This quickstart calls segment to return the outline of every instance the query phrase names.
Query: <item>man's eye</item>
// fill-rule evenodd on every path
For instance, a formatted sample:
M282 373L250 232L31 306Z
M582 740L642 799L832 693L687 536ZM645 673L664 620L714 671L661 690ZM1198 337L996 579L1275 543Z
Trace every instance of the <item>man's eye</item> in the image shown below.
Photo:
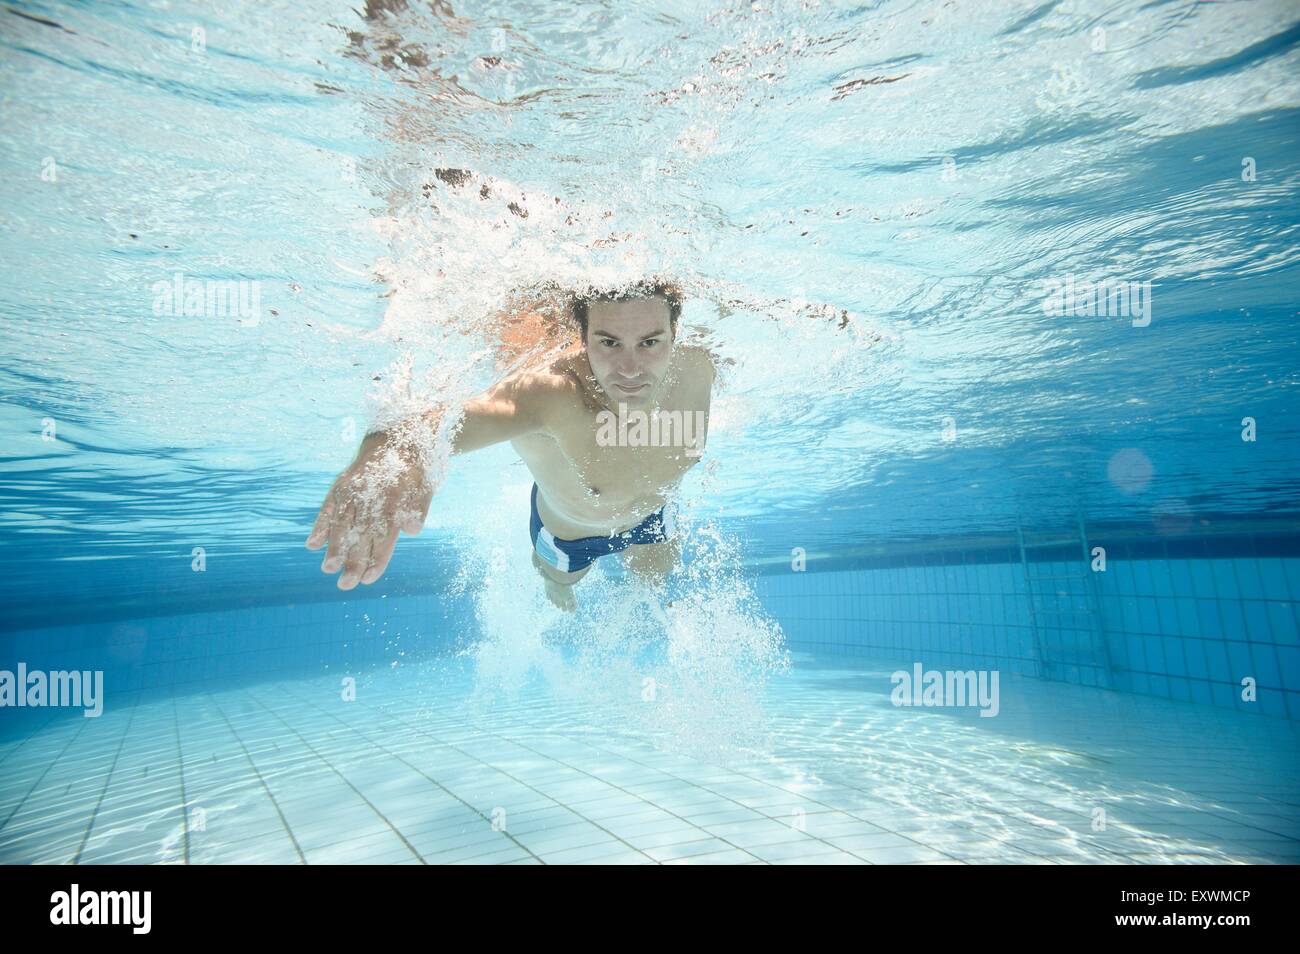
M611 347L616 345L618 343L610 339L604 339L602 343L607 347Z
M648 347L652 347L658 343L659 339L648 339L642 343Z

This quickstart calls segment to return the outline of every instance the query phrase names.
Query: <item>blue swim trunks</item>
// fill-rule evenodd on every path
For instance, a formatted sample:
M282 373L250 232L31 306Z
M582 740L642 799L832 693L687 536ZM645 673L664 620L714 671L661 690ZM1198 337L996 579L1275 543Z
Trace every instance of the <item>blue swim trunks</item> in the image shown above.
M641 523L627 531L609 536L596 536L567 540L555 538L542 524L536 503L538 488L535 482L531 494L530 534L535 550L542 559L562 572L578 572L602 556L622 551L631 545L668 541L675 529L675 521L671 507L662 508L644 519Z

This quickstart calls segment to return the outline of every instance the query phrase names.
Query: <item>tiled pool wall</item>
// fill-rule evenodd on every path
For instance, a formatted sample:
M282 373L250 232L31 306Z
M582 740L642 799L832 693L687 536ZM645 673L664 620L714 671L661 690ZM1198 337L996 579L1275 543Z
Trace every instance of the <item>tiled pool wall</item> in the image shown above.
M1105 571L1096 572L1070 548L1026 550L1005 547L921 552L898 558L810 560L802 572L785 566L756 568L756 591L771 614L780 622L792 649L827 656L857 656L937 669L988 669L1292 718L1300 718L1300 555L1261 556L1253 543L1243 555L1211 557L1186 546L1175 552L1120 544L1109 547ZM318 577L295 589L269 582L241 606L228 594L213 592L204 611L98 618L0 631L0 670L103 670L108 703L124 704L147 689L203 690L219 682L352 673L414 657L450 652L475 638L473 601L431 588L427 566L417 577L391 580L322 601ZM176 593L174 581L152 581L135 594L135 605L157 606L166 594L176 606L190 607L195 594ZM1256 702L1243 700L1242 679L1256 680ZM10 710L4 720L12 727L20 713Z
M103 671L105 707L130 705L149 690L203 691L218 684L337 673L340 678L403 659L450 652L474 636L462 623L473 618L463 601L439 593L382 597L366 593L346 599L279 605L254 605L227 610L186 613L167 616L80 622L0 634L0 669L15 672L20 661L29 671ZM42 711L5 710L2 728L22 728L27 719L41 719Z
M451 575L434 546L407 548L406 559L373 585L340 592L333 577L320 573L321 554L302 549L208 554L203 571L196 571L190 551L58 564L29 561L22 599L7 602L0 618L0 670L13 672L21 661L29 671L103 671L107 704L129 705L145 691L202 691L220 683L355 673L412 656L445 652L473 638L463 622L474 618L468 598L437 584ZM0 713L0 730L25 714L11 709Z
M757 594L782 625L791 649L822 655L852 655L896 661L900 669L987 669L1300 719L1300 557L1255 555L1209 556L1191 546L1163 547L1157 557L1148 546L1108 546L1105 570L1094 570L1075 547L1020 556L1018 548L919 554L882 566L882 561L810 560L801 572L788 566L764 569L757 582ZM1245 679L1254 679L1255 701L1245 699Z

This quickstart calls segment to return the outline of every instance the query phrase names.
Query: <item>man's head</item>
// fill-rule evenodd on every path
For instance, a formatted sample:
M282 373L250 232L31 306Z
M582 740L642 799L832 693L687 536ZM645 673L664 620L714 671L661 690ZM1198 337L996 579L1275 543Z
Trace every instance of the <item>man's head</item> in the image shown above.
M612 402L622 402L633 408L648 406L658 397L661 384L668 370L681 304L680 293L672 285L643 282L619 292L577 298L574 303L574 318L580 327L589 362L598 384Z

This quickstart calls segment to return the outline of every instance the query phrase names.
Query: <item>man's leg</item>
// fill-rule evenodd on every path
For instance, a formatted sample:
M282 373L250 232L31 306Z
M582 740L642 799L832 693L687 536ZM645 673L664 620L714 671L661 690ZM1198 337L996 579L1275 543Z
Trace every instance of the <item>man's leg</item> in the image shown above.
M632 545L622 553L624 565L647 589L649 607L658 621L668 631L672 625L665 610L672 608L672 602L666 598L664 587L667 578L677 565L680 558L680 547L676 539L663 542Z
M576 611L576 601L572 589L573 585L587 574L593 564L589 564L578 571L571 573L560 571L541 558L534 547L531 560L544 579L547 596L556 607L567 612Z
M674 539L663 542L639 544L633 544L623 552L624 565L639 579L655 590L661 590L668 576L677 565L680 558L680 547L678 541Z

